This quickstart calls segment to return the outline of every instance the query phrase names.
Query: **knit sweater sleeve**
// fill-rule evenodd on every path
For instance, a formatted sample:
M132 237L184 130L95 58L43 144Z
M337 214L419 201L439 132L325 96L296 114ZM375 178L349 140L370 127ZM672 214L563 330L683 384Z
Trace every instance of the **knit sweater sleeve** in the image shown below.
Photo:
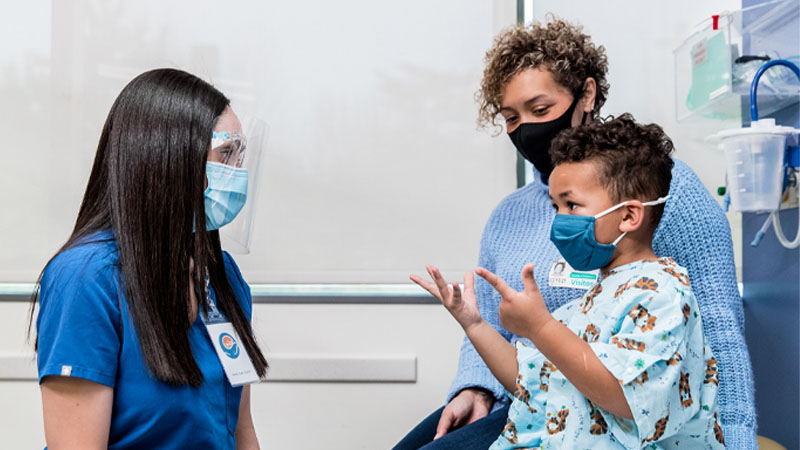
M458 370L447 396L447 403L463 389L471 387L479 387L490 391L497 400L504 400L506 391L488 368L468 338L465 335L460 353ZM511 334L501 327L498 312L500 300L500 296L489 283L480 277L475 277L475 288L479 309L483 318L490 324L507 340L511 340ZM496 240L494 233L494 223L498 214L496 209L486 224L481 240L478 265L495 273L496 267L492 246Z
M719 362L719 393L718 398L724 437L728 448L745 449L757 449L753 381L751 364L744 336L743 307L737 285L730 229L725 215L693 171L683 162L675 160L669 200L666 204L664 214L654 237L653 245L657 256L670 256L687 269L701 311L704 334Z

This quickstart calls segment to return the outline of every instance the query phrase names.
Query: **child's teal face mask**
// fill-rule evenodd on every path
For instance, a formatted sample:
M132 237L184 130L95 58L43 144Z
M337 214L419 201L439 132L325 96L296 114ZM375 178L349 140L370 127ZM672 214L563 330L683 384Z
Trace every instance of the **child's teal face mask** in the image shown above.
M552 225L550 239L570 266L578 271L590 271L604 267L610 262L616 246L626 233L622 233L612 244L602 244L597 242L595 236L595 220L612 212L630 202L624 201L594 216L583 216L564 214L557 214ZM650 202L643 203L643 206L653 206L665 203L669 195Z
M247 198L248 176L248 170L214 162L207 162L206 171L208 186L204 192L205 200L206 229L210 231L231 223L244 206Z

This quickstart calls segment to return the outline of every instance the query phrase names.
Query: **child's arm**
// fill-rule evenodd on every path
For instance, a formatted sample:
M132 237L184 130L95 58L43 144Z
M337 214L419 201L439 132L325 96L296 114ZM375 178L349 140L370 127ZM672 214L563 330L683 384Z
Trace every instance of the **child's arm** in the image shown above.
M508 392L514 392L518 370L515 347L507 341L488 323L482 319L477 304L474 287L474 277L472 272L465 274L463 295L458 284L454 282L450 288L436 267L426 266L427 271L436 284L428 282L415 275L411 275L410 279L425 289L441 301L445 307L461 326L479 354L493 374Z
M547 309L533 275L533 264L528 264L523 269L522 276L525 292L518 292L511 288L498 276L480 267L476 272L494 286L502 296L499 312L501 322L504 328L518 335L528 337L539 351L548 358L581 393L598 406L616 416L628 419L634 418L618 381L602 363L589 345L561 323L554 319Z
M514 393L518 368L515 347L507 341L488 323L482 320L481 323L474 326L470 330L465 329L465 333L473 344L476 350L492 373L507 391Z

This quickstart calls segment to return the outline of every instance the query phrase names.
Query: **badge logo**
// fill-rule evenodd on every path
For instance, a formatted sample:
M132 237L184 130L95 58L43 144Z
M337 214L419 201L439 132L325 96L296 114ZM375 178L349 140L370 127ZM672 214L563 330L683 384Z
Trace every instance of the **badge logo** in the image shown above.
M226 333L221 333L219 338L219 342L223 351L225 355L232 359L236 359L240 353L237 342L235 340L230 334Z

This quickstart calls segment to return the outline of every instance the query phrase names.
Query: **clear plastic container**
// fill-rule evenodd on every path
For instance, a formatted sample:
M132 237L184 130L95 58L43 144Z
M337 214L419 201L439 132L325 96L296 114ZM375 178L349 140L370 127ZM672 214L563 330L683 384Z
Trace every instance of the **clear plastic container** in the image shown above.
M717 136L722 138L721 147L725 154L727 166L727 176L728 188L731 194L731 206L736 211L761 212L779 209L782 195L784 163L787 136L797 131L792 128L776 126L774 119L763 119L753 123L750 127L719 132Z
M727 161L728 187L731 192L731 205L735 211L770 211L778 208L781 198L783 158L786 141L786 137L781 135L751 135L749 136L736 136L725 139L722 144Z
M800 48L795 40L778 38L782 36L796 36L800 21L800 2L796 0L774 0L720 15L715 26L711 19L701 28L686 39L674 52L676 116L679 122L692 122L699 118L728 120L739 118L742 103L749 103L750 84L757 69L768 60L786 59L796 63L800 60ZM773 67L762 76L759 89L758 107L763 116L795 103L800 90L800 83L791 71L782 67Z

